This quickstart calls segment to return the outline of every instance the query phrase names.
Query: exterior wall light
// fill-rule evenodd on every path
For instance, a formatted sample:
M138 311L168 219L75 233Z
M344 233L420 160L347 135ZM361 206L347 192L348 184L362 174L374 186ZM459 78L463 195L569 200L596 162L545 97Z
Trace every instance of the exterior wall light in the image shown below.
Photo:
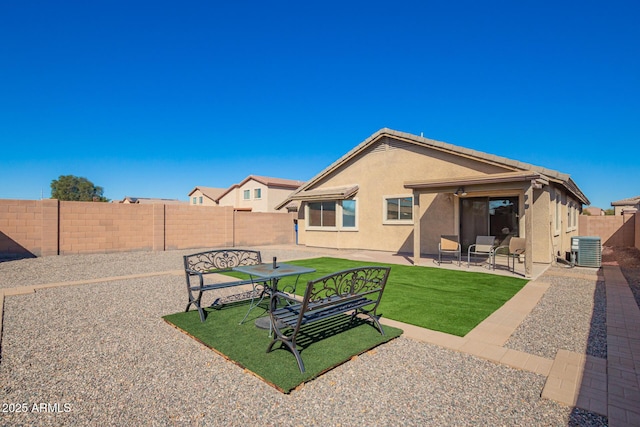
M459 187L454 194L456 196L466 196L467 194L463 187Z

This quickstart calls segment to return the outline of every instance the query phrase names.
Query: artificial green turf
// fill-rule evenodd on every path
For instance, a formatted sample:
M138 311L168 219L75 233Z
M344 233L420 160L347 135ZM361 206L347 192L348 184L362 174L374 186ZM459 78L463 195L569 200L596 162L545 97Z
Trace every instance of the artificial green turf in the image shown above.
M382 317L458 336L464 336L518 292L528 281L514 277L427 267L375 263L324 257L312 259L290 261L286 263L316 268L316 273L301 276L298 283L296 293L302 296L307 281L345 269L367 265L384 265L392 268L378 311ZM291 278L284 278L280 281L279 288L292 285L295 279Z
M277 343L269 354L265 352L271 340L267 330L257 328L254 323L255 319L266 314L266 304L260 306L252 311L243 325L238 324L247 311L248 303L240 303L225 305L218 309L206 309L207 317L205 322L201 322L197 310L169 315L162 317L167 321L234 362L247 369L285 393L288 393L302 383L306 382L366 351L398 336L402 333L400 329L384 326L384 337L372 324L356 318L352 324L349 316L338 316L303 327L299 336L298 347L305 366L305 373L300 372L294 354Z

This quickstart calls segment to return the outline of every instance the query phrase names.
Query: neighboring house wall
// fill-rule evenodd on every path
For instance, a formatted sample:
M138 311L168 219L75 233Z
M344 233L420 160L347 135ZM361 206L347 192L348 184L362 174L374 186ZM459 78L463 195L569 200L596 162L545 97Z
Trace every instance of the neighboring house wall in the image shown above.
M583 209L583 211L593 216L600 216L605 215L605 213L603 209L596 207L588 207Z
M253 212L279 212L274 208L285 199L295 188L290 186L286 188L275 185L269 185L251 178L238 185L236 185L223 195L219 200L219 206L232 206L238 209L250 210Z
M634 210L640 210L640 196L631 197L626 199L619 200L611 203L614 208L614 215L622 215L624 211L630 212L634 212Z
M292 193L296 189L290 188L270 187L267 193L267 212L277 212L276 207Z
M196 189L190 194L189 199L189 204L193 205L204 206L216 206L216 202L203 193L200 189Z
M614 214L617 216L624 215L622 214L626 211L640 210L640 204L628 204L630 205L626 205L614 206Z
M274 214L240 213L229 207L206 207L172 204L133 204L59 201L54 199L36 201L0 200L0 258L16 256L21 257L132 251L157 251L209 247L228 247L239 245L291 244L295 242L293 223L296 214L278 213Z
M238 186L221 198L220 203L221 206L233 206L240 209L249 209L255 212L268 212L268 186L251 179Z

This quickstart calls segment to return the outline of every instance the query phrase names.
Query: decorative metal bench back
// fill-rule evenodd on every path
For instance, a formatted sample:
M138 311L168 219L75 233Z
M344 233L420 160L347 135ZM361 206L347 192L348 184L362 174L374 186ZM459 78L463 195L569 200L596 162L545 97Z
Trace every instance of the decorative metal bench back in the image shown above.
M343 302L351 297L358 298L369 295L373 302L379 303L383 291L390 271L390 267L368 267L355 268L342 271L308 282L304 300L305 305L302 311L312 310L330 305L334 302Z
M253 265L261 263L261 256L259 251L235 249L215 250L184 256L185 270L190 270L204 273L218 271L227 271L237 266L246 265Z

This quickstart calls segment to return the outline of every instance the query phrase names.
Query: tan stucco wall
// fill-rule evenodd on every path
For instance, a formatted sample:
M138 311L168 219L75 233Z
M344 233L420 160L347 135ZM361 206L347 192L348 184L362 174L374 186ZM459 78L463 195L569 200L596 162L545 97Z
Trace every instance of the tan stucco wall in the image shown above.
M548 231L552 242L549 253L552 261L556 255L564 259L571 248L571 238L580 235L588 235L585 230L581 230L580 223L581 212L579 203L575 199L571 198L565 190L556 186L548 186L544 188L549 189ZM556 224L556 204L560 205L560 220L559 225ZM572 218L569 222L569 213L572 212ZM542 238L542 231L539 231L539 238ZM556 200L559 194L560 201ZM576 210L574 218L573 210ZM575 207L572 210L571 206Z
M551 231L550 200L550 192L548 187L539 190L533 189L533 205L532 210L528 211L525 209L519 210L524 213L521 218L526 222L526 215L532 215L533 227L533 236L527 236L526 233L521 233L521 237L527 237L533 239L533 262L539 262L548 263L552 261L552 253L554 244ZM520 230L525 230L524 225ZM527 200L523 199L526 205Z
M279 212L274 208L289 196L293 190L276 187L270 187L251 178L241 186L235 188L220 199L220 206L232 206L238 208L250 209L254 212ZM261 189L261 197L258 199L255 198L255 189ZM251 197L247 200L244 199L244 190L249 190Z
M637 205L616 206L614 206L614 214L617 216L623 215L624 210L628 211L633 210L633 209L640 210L640 204L635 204Z
M640 249L640 211L634 214L635 227L634 232L635 247L639 249Z
M413 247L413 224L393 225L383 224L384 196L412 196L412 191L403 187L405 181L426 179L447 178L505 172L502 168L426 148L410 145L392 140L392 145L388 146L382 142L352 160L347 167L338 170L314 188L328 188L358 185L359 189L356 197L357 205L358 232L306 230L304 239L308 246L369 249L390 251L411 252ZM436 253L440 234L455 233L453 214L455 207L452 195L443 195L425 194L419 197L423 215L421 219L421 235L424 243L422 253Z
M267 192L267 212L279 212L275 208L287 198L294 190L290 188L285 188L271 187ZM282 209L285 211L287 209Z
M367 249L413 253L413 241L414 225L383 225L383 201L385 196L412 195L412 191L404 188L404 183L409 181L446 179L494 174L509 171L501 167L428 148L416 146L386 138L330 174L309 190L316 189L359 185L359 190L356 196L358 225L357 232L305 229L303 239L307 246ZM532 183L526 181L501 184L475 185L467 197L519 197L519 232L521 237L526 237L526 214L531 215L532 262L548 263L553 261L555 252L562 253L570 249L570 237L578 234L578 224L570 229L566 228L568 202L573 202L579 208L578 203L569 198L563 188L552 189L556 184L545 185L540 189L528 190ZM459 233L459 199L452 194L456 188L419 192L420 213L420 251L424 254L436 254L440 235ZM554 235L553 216L555 212L555 205L551 198L551 191L561 192L561 232ZM532 191L532 201L526 200L527 191Z
M189 204L193 205L204 206L216 206L216 203L211 199L203 194L201 190L198 189L193 192L189 198ZM193 200L194 196L196 198L196 202L194 205ZM202 204L200 204L200 199L202 196Z

